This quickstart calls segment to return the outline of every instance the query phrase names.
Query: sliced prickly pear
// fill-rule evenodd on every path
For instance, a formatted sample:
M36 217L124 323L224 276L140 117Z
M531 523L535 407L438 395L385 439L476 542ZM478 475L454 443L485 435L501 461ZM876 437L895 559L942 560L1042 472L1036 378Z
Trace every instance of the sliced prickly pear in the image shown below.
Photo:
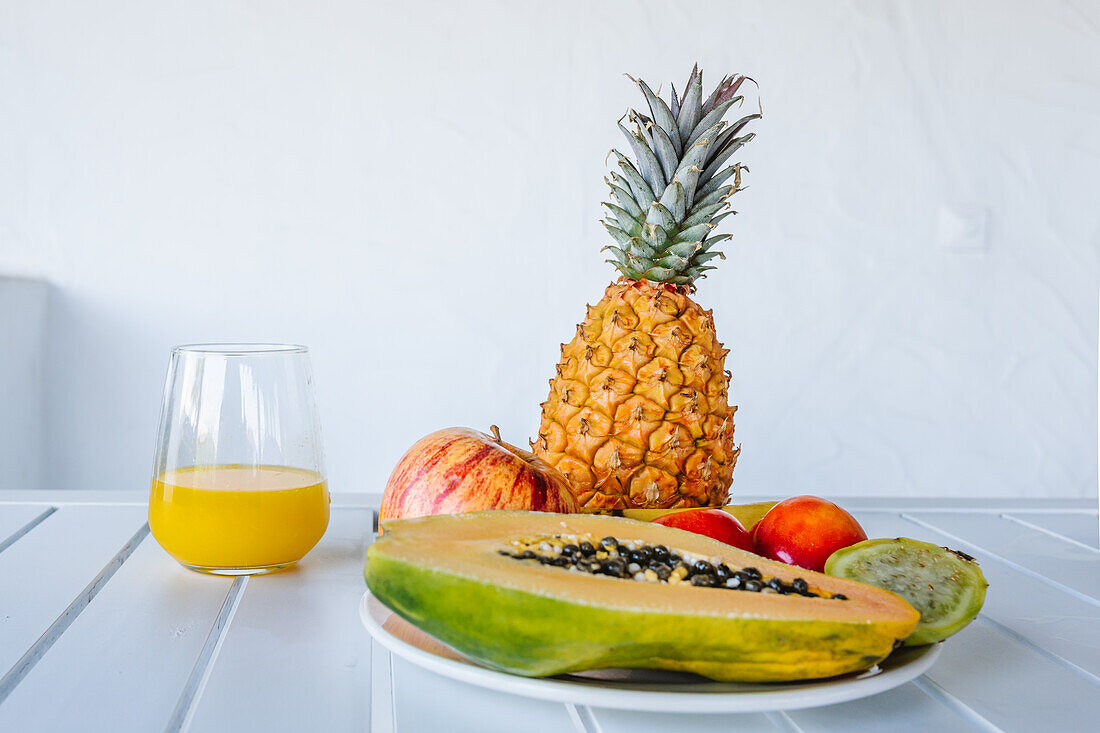
M977 616L982 607L988 585L976 561L969 555L930 543L907 538L867 540L839 550L831 555L825 565L826 574L871 584L890 591L904 598L921 613L921 619L915 630L905 641L906 646L922 645L942 640L958 632Z

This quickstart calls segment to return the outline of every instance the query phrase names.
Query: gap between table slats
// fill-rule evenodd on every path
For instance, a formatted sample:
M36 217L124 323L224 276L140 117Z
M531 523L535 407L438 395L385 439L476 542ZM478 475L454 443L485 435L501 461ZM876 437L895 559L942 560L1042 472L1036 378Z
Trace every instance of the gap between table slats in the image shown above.
M765 712L765 716L777 729L786 733L803 733L803 729L795 723L793 719L786 713L782 711Z
M1003 513L999 516L1004 519L1047 535L1051 537L1084 549L1091 552L1100 554L1100 548L1092 546L1054 531L1019 518L1007 513Z
M0 541L0 551L1 553L40 524L57 511L57 506L51 506L29 521L3 541Z
M999 622L982 615L978 615L977 620L983 622L1011 640L1037 653L1094 685L1100 687L1100 677L1068 660L1039 646L1008 627Z
M186 729L192 719L196 706L212 670L218 654L249 580L248 576L238 576L234 580L210 631L166 727L166 732L175 733Z
M602 729L590 708L586 705L579 705L571 703L565 703L566 712L578 733L602 733Z
M371 659L370 733L393 733L396 729L396 705L393 686L393 659L391 653L372 639Z
M979 729L993 733L1003 733L1002 729L992 723L973 709L947 691L926 675L922 675L911 682L928 696L938 701L961 717L969 722Z
M149 526L146 522L138 530L35 642L0 680L0 704L4 701L37 663L90 603L149 533ZM57 508L52 508L31 522L19 536L24 535L51 515Z

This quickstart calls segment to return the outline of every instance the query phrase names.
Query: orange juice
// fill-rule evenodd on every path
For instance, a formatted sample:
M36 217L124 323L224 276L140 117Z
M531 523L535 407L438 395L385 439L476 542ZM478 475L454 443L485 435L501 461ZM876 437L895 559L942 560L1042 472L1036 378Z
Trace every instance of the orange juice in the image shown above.
M326 481L319 473L309 470L278 466L211 465L168 470L153 478L148 520L152 534L165 550L184 565L200 568L275 568L288 565L302 558L321 538L327 527L329 516L329 498Z

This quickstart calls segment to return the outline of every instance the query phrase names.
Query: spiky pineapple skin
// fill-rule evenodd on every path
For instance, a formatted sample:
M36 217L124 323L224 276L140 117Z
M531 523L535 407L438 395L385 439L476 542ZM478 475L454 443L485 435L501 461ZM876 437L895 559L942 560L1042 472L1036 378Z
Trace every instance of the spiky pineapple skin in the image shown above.
M623 278L609 285L599 303L590 307L573 340L564 346L548 399L543 403L539 432L533 447L535 454L562 472L569 480L582 511L634 508L718 506L726 504L739 449L734 447L734 415L736 408L728 404L729 374L724 367L727 351L717 339L712 314L691 300L685 287Z

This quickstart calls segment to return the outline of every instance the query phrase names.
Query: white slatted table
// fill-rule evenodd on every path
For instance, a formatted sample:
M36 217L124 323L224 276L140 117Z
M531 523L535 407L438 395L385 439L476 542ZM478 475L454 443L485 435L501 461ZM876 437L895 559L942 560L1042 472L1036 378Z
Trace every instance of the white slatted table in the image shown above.
M566 731L617 733L673 731L1100 731L1100 554L1095 501L848 500L842 503L856 514L871 536L910 536L960 548L978 557L991 584L984 613L946 646L936 665L917 681L872 698L818 709L751 715L641 714L536 701L473 687L436 676L400 660L373 643L359 622L357 608L364 586L361 573L378 495L336 495L328 534L295 572L235 581L192 574L174 563L147 533L144 493L0 491L0 731L401 731Z

